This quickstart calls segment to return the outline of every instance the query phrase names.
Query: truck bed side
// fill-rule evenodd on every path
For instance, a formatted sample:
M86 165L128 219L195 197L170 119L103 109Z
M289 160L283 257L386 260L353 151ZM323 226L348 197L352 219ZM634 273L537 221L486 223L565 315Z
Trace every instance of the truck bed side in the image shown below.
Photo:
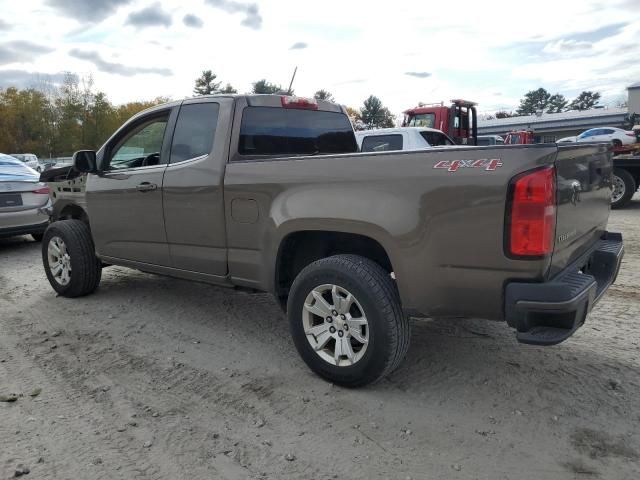
M521 172L554 163L557 152L556 145L533 146L436 148L429 151L339 155L231 162L227 166L225 180L225 205L228 225L229 269L233 282L274 292L275 266L279 246L288 235L301 231L327 231L346 232L368 237L381 244L390 259L405 310L410 313L436 316L469 315L502 319L503 299L501 293L506 281L514 278L532 281L541 280L549 270L550 258L524 261L506 258L503 245L506 198L510 179ZM236 221L235 206L255 205L256 215L251 221ZM486 162L477 162L478 167L469 166L478 159L497 160L494 170ZM464 163L451 163L457 160L472 160Z

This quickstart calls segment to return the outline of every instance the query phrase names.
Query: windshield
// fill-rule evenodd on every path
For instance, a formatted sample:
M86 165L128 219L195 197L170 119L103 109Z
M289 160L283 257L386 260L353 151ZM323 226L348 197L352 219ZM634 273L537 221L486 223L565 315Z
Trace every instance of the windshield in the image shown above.
M416 127L421 127L434 128L435 120L435 113L425 113L423 114L419 114L411 115L408 122L407 126Z
M39 181L39 175L37 172L26 165L21 161L14 158L8 155L0 154L0 181Z

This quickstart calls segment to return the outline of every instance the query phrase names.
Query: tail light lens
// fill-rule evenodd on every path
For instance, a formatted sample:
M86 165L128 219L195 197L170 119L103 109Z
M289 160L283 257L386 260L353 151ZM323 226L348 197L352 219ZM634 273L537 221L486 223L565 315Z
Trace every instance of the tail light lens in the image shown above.
M48 186L44 186L32 191L32 193L39 194L44 194L48 195L50 191Z
M627 136L635 137L637 135L633 132L625 132Z
M556 176L554 167L548 167L529 172L513 178L510 190L510 208L508 212L506 229L508 237L507 242L507 249L510 256L535 258L549 255L553 252L556 221Z

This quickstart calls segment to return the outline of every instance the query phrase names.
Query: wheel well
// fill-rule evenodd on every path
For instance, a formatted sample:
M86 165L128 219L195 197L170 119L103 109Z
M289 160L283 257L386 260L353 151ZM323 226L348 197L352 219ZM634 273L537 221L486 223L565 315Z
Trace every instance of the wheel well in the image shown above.
M83 208L75 204L70 204L65 206L55 220L60 220L77 219L89 224L89 219L87 214Z
M287 297L291 285L300 271L309 264L319 259L338 254L356 254L367 258L377 263L389 273L393 271L391 262L382 245L372 238L362 235L348 233L324 231L303 231L290 234L281 243L277 258L275 284L277 296L283 301Z

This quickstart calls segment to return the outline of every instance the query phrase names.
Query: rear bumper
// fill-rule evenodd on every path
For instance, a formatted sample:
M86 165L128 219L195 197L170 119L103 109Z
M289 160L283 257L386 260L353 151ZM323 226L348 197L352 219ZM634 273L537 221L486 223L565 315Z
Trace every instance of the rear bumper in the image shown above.
M23 210L12 212L6 212L0 213L0 237L7 237L19 235L34 234L43 233L46 229L49 223L49 219L47 215L43 214L40 210L50 205L50 201L42 207L35 207L27 210Z
M589 312L617 277L624 251L623 243L621 234L608 232L598 241L590 252L549 281L542 283L524 283L514 282L507 284L505 291L505 317L508 324L516 329L517 340L522 343L538 345L554 345L567 339L583 324Z
M0 238L22 235L33 234L37 234L44 233L49 223L47 220L43 223L34 224L28 225L24 225L4 228L0 227Z

